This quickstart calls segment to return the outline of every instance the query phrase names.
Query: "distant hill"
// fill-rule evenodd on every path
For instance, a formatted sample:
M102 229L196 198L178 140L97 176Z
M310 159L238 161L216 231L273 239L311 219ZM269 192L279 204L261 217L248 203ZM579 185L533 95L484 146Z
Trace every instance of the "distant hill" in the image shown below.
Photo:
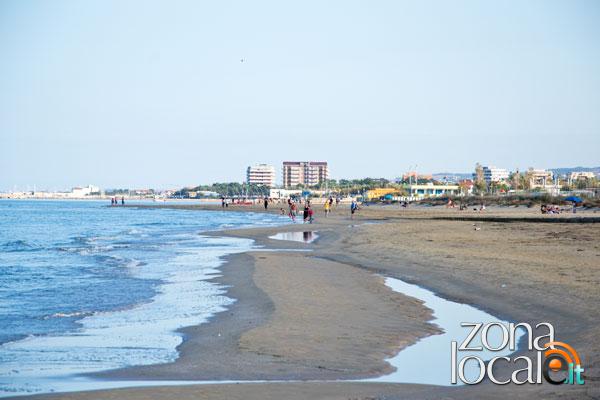
M593 172L597 175L599 175L600 173L600 166L596 167L583 167L577 166L579 167L574 167L552 168L548 169L551 170L554 174L563 175L569 174L572 172L576 171L589 172Z

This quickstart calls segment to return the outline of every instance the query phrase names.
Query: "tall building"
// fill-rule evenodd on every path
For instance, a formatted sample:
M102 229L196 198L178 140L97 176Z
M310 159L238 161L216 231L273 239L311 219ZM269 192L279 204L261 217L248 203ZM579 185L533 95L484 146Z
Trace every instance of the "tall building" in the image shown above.
M509 177L509 172L507 169L499 168L492 166L483 166L483 171L484 179L488 185L493 182L497 182L506 181Z
M305 161L306 162L288 161L283 161L283 187L294 187L300 184L307 186L312 186L317 185L325 181L329 178L327 162Z
M263 185L269 187L275 187L276 175L275 167L270 165L264 164L259 164L257 165L249 166L247 169L247 183L252 184Z

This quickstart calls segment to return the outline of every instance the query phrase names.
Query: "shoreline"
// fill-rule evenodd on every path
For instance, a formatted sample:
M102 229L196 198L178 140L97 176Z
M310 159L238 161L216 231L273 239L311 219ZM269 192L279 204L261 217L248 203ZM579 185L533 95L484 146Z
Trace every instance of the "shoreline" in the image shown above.
M254 247L264 247L225 256L219 277L214 277L213 281L227 288L226 296L236 300L223 312L214 314L206 323L177 330L184 335L184 342L178 347L179 357L172 363L130 367L90 374L89 376L104 379L127 380L199 380L206 381L255 380L326 381L374 378L393 372L392 367L386 360L420 339L438 331L435 327L427 322L431 320L431 311L421 305L419 300L394 292L384 284L383 279L368 271L333 260L320 260L312 248L310 252L297 252L314 246L315 242L332 239L331 232L309 245L283 240L269 239L270 234L306 230L307 224L266 227L237 228L199 233L208 236L246 238L254 241ZM403 339L399 333L386 350L378 353L379 362L372 361L379 366L366 370L363 365L365 357L359 357L354 363L354 370L335 368L293 360L287 364L282 360L282 356L269 350L239 351L239 343L245 333L260 328L271 320L276 310L274 302L255 282L257 261L263 263L266 258L270 264L297 259L299 263L319 263L328 267L349 268L375 284L388 296L395 296L411 303L415 309L423 309L420 317L423 321L422 334L405 332ZM202 354L203 363L194 362L194 354ZM282 369L282 363L287 365L286 369ZM255 334L259 336L266 334L262 332Z
M405 255L401 257L402 265L393 267L386 259L365 257L365 254L352 254L342 251L344 247L339 243L353 236L352 230L370 228L374 226L360 225L376 221L397 224L396 215L384 220L380 219L381 215L359 216L355 222L343 217L321 223L326 218L320 218L316 224L310 225L295 224L269 228L258 227L247 229L236 229L203 233L209 235L254 238L257 245L267 244L273 249L302 249L308 247L304 244L285 241L276 241L268 239L268 232L300 231L309 227L324 234L313 245L317 250L310 254L300 255L306 260L310 257L327 262L338 263L372 273L378 273L397 278L413 283L432 291L446 299L473 305L478 308L504 319L518 321L530 321L529 309L521 310L522 298L515 300L500 297L488 287L443 272L441 267L430 261L423 264L416 262ZM359 393L366 389L365 383L348 383L314 382L310 384L291 383L237 384L204 385L185 388L165 387L164 390L183 395L203 393L236 392L235 386L262 387L265 393L278 390L282 385L291 388L303 387L303 391L318 390L315 395L326 392L328 387L343 385L353 393ZM428 394L437 397L453 393L462 398L493 397L500 393L497 388L488 384L477 385L477 388L441 388L436 386L387 383L377 383L376 390L370 388L368 393L388 393L392 392L408 394L416 387L417 392L412 393ZM543 315L556 315L553 322L559 326L559 332L574 337L580 336L580 331L588 331L594 326L590 322L580 319L580 314L569 311L569 307L556 308L554 303L546 305L534 300L525 304ZM209 323L183 329L186 337L181 347L180 359L185 353L194 354L192 342L200 337L200 346L217 343L210 333L217 334L220 314L225 320L231 314L236 315L235 307L242 307L244 302L237 296L230 295L238 300L224 312L212 317ZM230 264L249 265L253 258L285 254L274 252L261 254L259 249L227 257L227 262L221 267L223 277L227 276L226 270ZM268 296L263 290L262 305L263 319L256 315L255 325L251 325L249 329L255 329L263 325L268 318L264 316L273 311L273 305ZM115 393L128 393L128 398L135 398L139 395L148 396L156 392L157 388L141 388L137 389L117 389ZM102 377L117 377L131 379L130 373L146 367L133 367L123 370L110 371L98 375ZM541 392L547 396L552 393L547 386L543 388L533 388L529 387L524 390L510 390L511 396L518 398L523 395ZM207 357L217 369L225 367L227 375L231 379L231 365L222 362L218 353ZM161 376L159 370L169 363L148 368L139 375L138 379ZM69 393L69 398L95 398L91 392ZM253 271L244 268L248 281L254 286ZM189 375L189 372L181 371L179 376L189 376L185 379L197 379L197 375ZM227 211L243 211L262 212L258 209L240 209L236 207ZM304 379L308 379L315 371L308 368L303 371L307 374ZM230 362L245 363L238 358L239 354L235 354ZM571 322L579 319L578 323L571 330L566 322ZM226 339L230 345L237 345L237 341L230 337ZM229 288L228 295L236 290L235 285ZM41 395L60 399L62 395ZM435 223L456 223L456 221L440 221ZM214 346L213 351L219 353L220 347ZM210 209L221 211L221 208L212 206ZM423 270L425 264L431 266L427 271ZM240 269L230 275L239 275ZM250 363L250 367L255 360L245 360ZM207 359L203 359L199 364L204 364ZM318 376L323 376L321 368ZM342 388L339 393L346 393ZM403 349L398 347L396 353ZM110 390L101 393L114 392ZM252 376L242 374L238 376ZM583 394L581 390L577 394Z

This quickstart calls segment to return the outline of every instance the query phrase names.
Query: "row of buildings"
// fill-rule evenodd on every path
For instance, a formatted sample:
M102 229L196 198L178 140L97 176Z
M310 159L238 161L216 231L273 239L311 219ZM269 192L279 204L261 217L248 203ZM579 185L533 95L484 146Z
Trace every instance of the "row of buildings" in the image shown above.
M549 170L531 168L521 174L524 178L524 187L519 189L530 189L555 190L559 190L561 186L565 184L569 186L579 181L591 180L596 178L595 172L585 171L571 171L567 176L560 176ZM478 165L473 175L473 181L483 180L488 187L494 184L506 184L510 186L518 185L520 183L515 180L515 176L519 176L520 174L518 170L512 173L507 169L493 166L482 166Z
M284 188L293 188L302 185L308 187L319 185L327 181L329 177L328 163L323 161L284 161L282 167L282 180ZM256 164L258 165L248 166L246 173L246 182L249 184L263 185L269 187L276 187L276 171L274 166L265 164Z
M90 185L85 186L80 186L74 187L69 191L52 191L40 190L42 191L34 190L30 190L18 192L18 191L7 193L0 193L0 198L21 198L44 199L80 199L94 197L99 197L103 195L101 190L98 186Z

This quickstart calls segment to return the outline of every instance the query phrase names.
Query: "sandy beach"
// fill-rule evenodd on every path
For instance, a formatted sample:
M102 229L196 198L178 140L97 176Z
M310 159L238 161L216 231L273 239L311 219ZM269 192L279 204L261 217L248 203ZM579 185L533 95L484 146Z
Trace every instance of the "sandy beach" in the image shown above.
M137 388L35 396L56 399L139 399L196 398L219 399L410 399L515 398L597 398L600 394L600 310L600 215L591 211L571 215L543 216L531 208L500 208L477 212L431 207L402 209L395 206L364 207L352 221L346 205L342 205L326 219L318 205L316 222L311 225L295 224L272 228L255 228L209 233L254 239L259 249L228 257L218 281L229 286L228 296L238 300L228 310L213 317L210 323L184 329L185 341L179 348L180 358L173 363L105 372L97 377L136 380L291 380L303 382L249 383ZM392 371L385 360L421 338L440 332L431 321L431 311L416 299L394 292L383 284L383 276L394 277L428 288L446 299L470 304L506 320L534 323L545 321L555 324L557 336L577 349L585 366L585 386L518 385L496 386L486 382L475 386L447 387L424 385L332 381L375 377ZM309 244L268 239L277 232L316 230L320 238ZM260 207L231 207L226 210L265 212ZM216 209L212 206L181 205L176 208Z

